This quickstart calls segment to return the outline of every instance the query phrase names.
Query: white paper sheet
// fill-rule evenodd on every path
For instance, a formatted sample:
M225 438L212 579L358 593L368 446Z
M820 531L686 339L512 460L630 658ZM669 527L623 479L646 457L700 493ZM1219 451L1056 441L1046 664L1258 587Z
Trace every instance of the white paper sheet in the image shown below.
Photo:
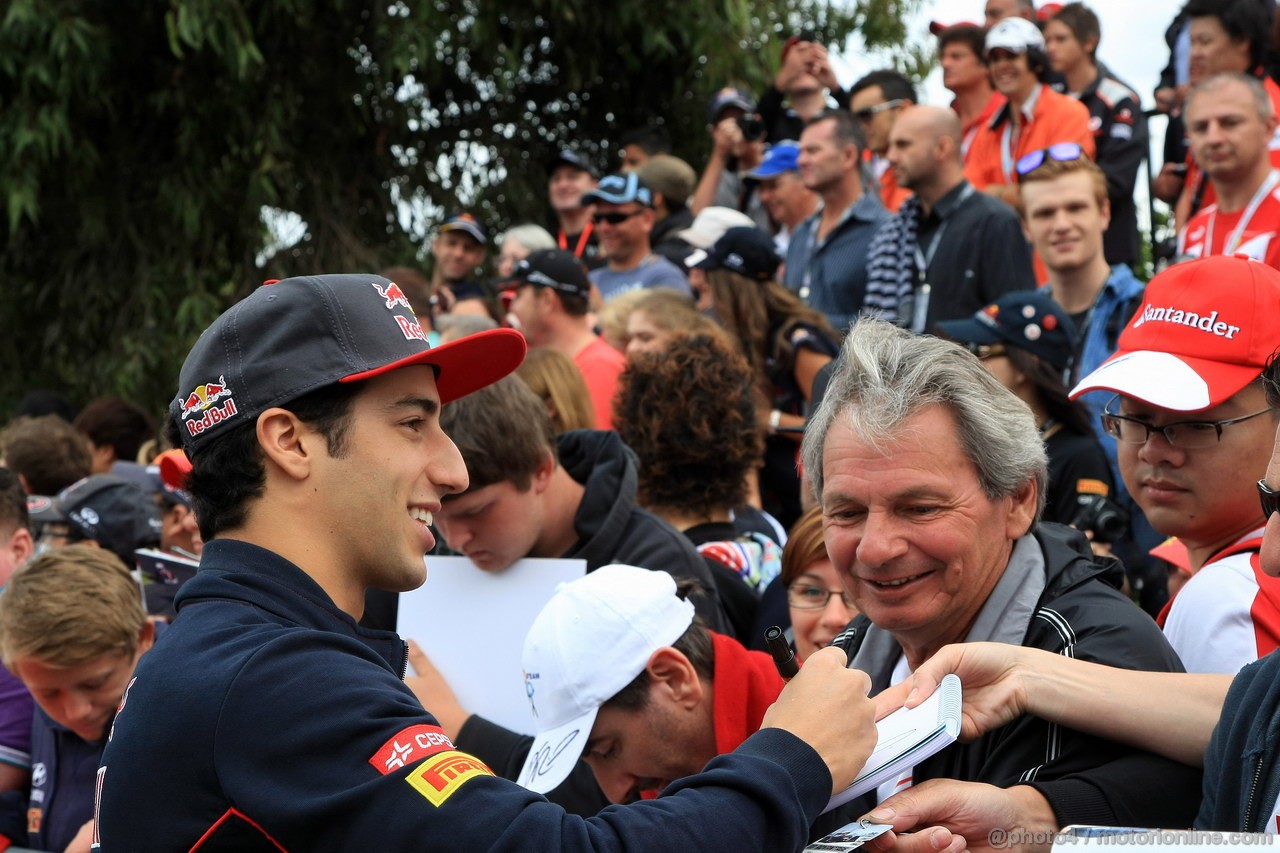
M499 573L484 572L464 557L427 557L428 576L424 586L399 596L397 630L403 638L416 640L450 684L465 708L516 732L535 734L534 721L524 689L521 653L527 629L560 583L582 577L587 569L585 560L524 559Z

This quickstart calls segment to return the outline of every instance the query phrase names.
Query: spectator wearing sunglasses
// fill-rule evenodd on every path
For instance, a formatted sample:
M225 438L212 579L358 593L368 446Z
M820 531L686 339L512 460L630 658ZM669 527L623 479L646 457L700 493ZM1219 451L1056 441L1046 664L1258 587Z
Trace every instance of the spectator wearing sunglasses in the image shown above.
M1132 88L1115 78L1097 60L1096 53L1101 37L1101 28L1096 14L1081 2L1063 6L1045 25L1046 48L1051 68L1065 78L1062 91L1078 99L1089 111L1097 153L1097 161L1106 176L1111 213L1111 223L1104 236L1104 252L1108 263L1134 265L1139 261L1139 241L1134 193L1138 170L1149 148L1147 125L1140 98Z
M1215 191L1215 200L1193 215L1179 237L1178 254L1188 257L1241 254L1280 268L1280 173L1272 164L1268 147L1277 129L1277 119L1265 88L1257 79L1244 74L1226 73L1213 76L1194 87L1189 95L1184 110L1193 153Z
M1036 25L1024 19L1015 17L1002 20L991 28L986 36L985 51L995 88L1009 100L975 138L970 148L965 171L969 181L979 188L1015 206L1017 199L1015 166L1025 154L1062 142L1077 142L1091 159L1096 152L1088 108L1073 98L1053 91L1046 83L1049 68L1044 39Z
M1177 536L1186 545L1193 574L1161 616L1165 634L1190 672L1235 673L1246 664L1280 647L1280 582L1263 575L1258 557L1265 521L1253 483L1268 461L1277 424L1277 412L1268 405L1261 376L1270 357L1280 344L1280 274L1268 266L1237 257L1212 257L1174 266L1149 282L1141 305L1121 336L1117 353L1072 390L1073 398L1100 388L1116 395L1103 416L1105 430L1117 440L1120 469L1126 486L1156 531Z
M597 429L612 429L611 413L619 376L626 367L626 356L595 334L589 313L590 282L583 264L568 250L549 249L535 252L517 263L511 277L502 283L501 292L509 317L524 335L531 347L551 347L571 358L585 381L592 400Z
M668 287L691 295L686 274L678 266L651 251L650 235L654 225L653 194L651 189L635 172L605 176L595 190L582 196L581 205L595 205L591 220L603 251L607 258L607 265L590 272L591 281L606 302L623 293L640 288Z
M870 153L870 168L878 183L878 191L882 202L889 211L896 213L911 191L896 182L887 157L891 130L904 109L917 102L915 87L907 77L895 70L879 70L868 74L856 82L850 90L850 109L863 128L867 141L867 148Z

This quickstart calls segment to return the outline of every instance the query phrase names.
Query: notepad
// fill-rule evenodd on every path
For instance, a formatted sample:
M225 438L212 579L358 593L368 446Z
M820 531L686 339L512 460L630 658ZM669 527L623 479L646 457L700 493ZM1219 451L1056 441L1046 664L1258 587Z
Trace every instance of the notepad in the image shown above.
M961 682L955 674L948 674L929 698L914 709L901 708L876 723L878 735L876 747L854 782L831 799L824 812L829 811L873 789L926 759L957 740L960 732L962 700Z

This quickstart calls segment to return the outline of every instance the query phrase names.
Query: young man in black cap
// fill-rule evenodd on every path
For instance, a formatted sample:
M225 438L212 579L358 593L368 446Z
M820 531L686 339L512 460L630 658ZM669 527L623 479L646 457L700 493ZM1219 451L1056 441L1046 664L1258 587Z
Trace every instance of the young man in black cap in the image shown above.
M119 707L99 773L94 846L99 851L192 848L219 850L483 849L544 850L798 849L829 796L852 781L876 742L865 675L845 668L840 652L817 653L765 716L762 730L698 775L671 785L659 802L635 804L584 822L551 807L538 795L496 777L478 760L457 750L404 684L405 646L395 633L358 628L366 589L409 590L425 581L423 555L436 544L430 526L444 496L467 488L468 476L459 453L440 428L440 407L509 373L521 360L525 344L513 330L490 330L432 349L399 286L375 275L297 277L263 287L222 315L201 336L184 364L172 413L193 469L188 482L206 543L200 573L177 595L178 616L163 642L145 656ZM182 411L190 389L218 385L203 408Z
M511 278L501 284L503 301L508 305L508 315L524 335L530 346L547 346L558 350L573 360L584 379L592 399L597 429L612 429L612 406L620 375L626 367L626 357L595 333L588 312L591 285L584 267L569 251L558 249L536 251L517 264Z
M476 271L486 260L487 233L482 224L469 213L457 212L452 214L442 223L432 244L432 252L435 262L432 279L432 293L445 301L437 305L440 313L468 314L490 316L488 295L481 283L473 279Z
M95 474L79 481L52 498L33 496L29 502L31 521L39 527L39 543L43 549L84 542L90 542L117 555L127 566L133 567L136 561L134 553L137 549L156 546L160 543L162 524L160 511L153 498L134 484L112 474Z
M558 247L569 251L592 270L603 264L594 223L591 218L593 207L583 202L584 196L596 188L598 175L594 167L587 158L570 149L561 149L548 166L548 192L550 204L557 221L549 230L556 236Z

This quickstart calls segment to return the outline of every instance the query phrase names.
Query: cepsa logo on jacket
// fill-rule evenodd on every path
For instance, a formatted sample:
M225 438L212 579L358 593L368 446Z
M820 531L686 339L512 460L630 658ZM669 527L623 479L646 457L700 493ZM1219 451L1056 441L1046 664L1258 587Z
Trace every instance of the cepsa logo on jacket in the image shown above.
M370 764L382 774L386 775L396 770L413 764L424 758L454 748L452 743L440 727L423 724L417 724L403 729L386 742L369 760Z

